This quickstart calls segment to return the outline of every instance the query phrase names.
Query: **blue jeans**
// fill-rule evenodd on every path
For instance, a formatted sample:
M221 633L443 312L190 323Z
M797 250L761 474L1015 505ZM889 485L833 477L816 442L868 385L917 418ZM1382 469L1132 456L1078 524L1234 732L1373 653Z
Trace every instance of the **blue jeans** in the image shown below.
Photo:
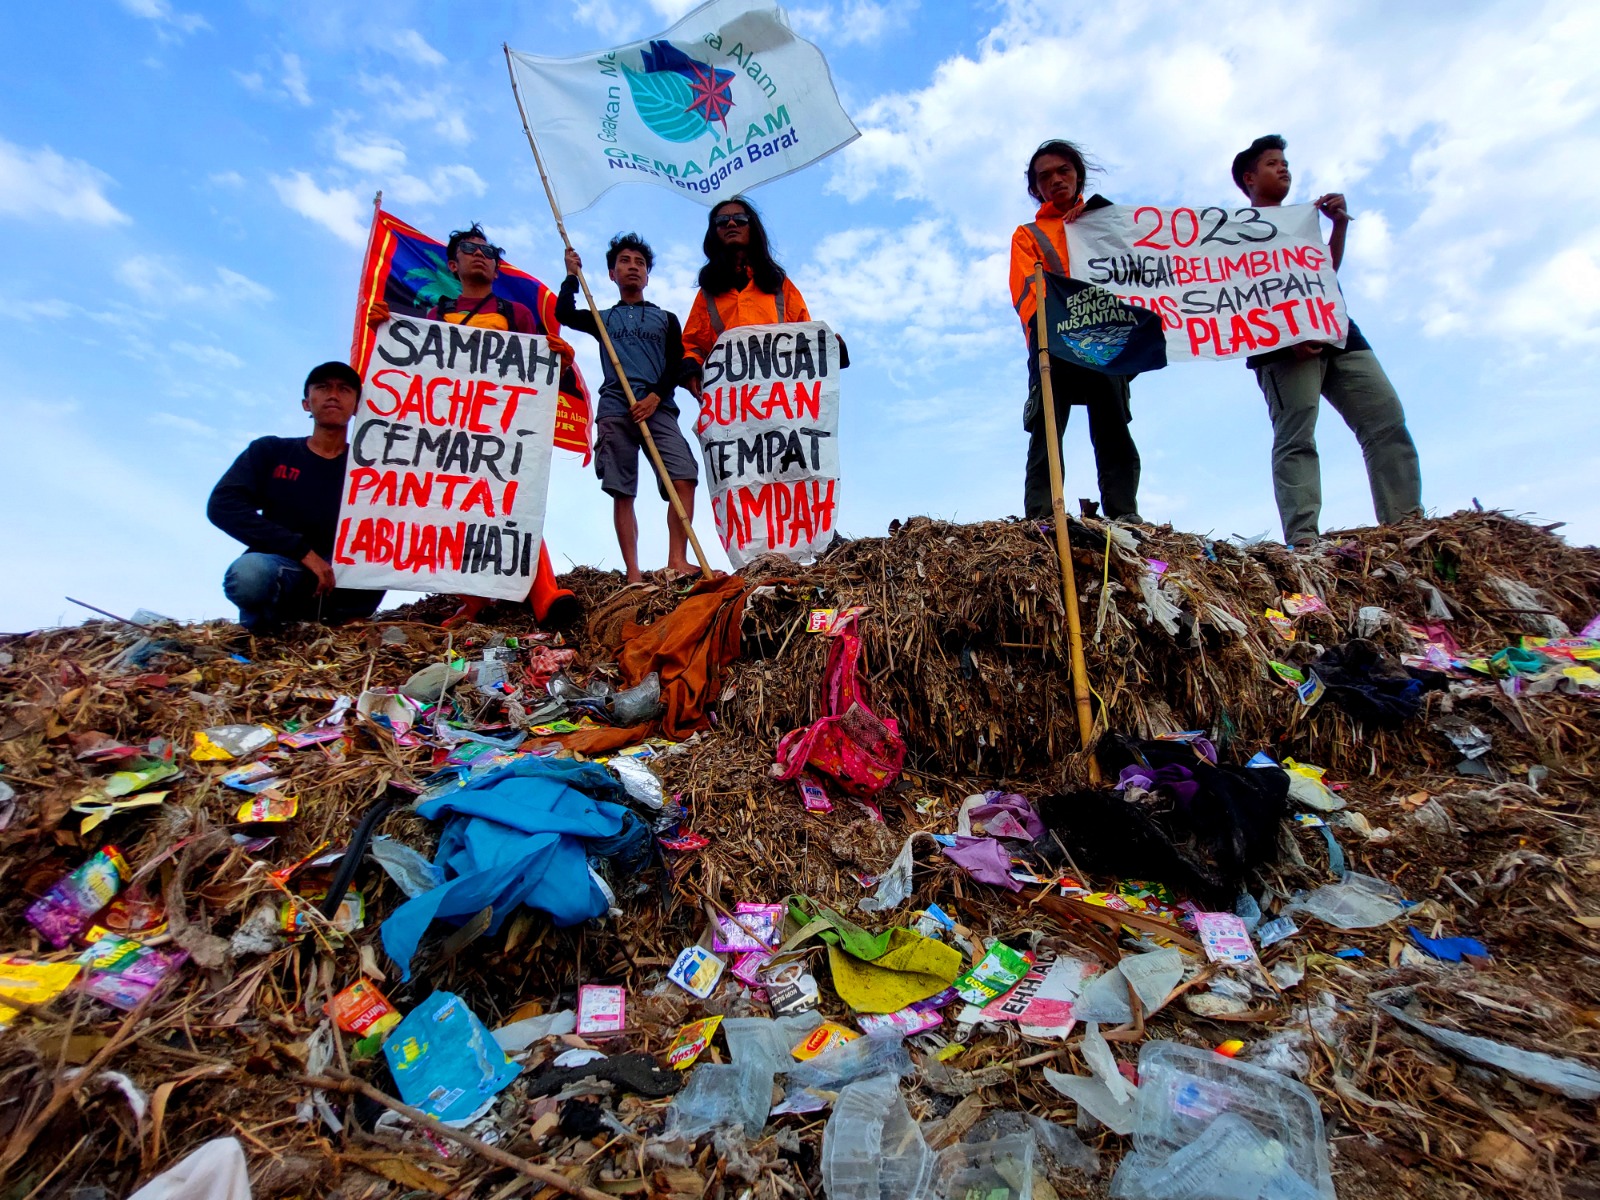
M319 597L315 595L316 579L312 572L299 562L286 556L248 551L233 562L225 574L223 586L225 597L239 608L239 623L252 632L264 631L291 621L318 620L328 623L369 616L379 607L385 592L372 590L338 589Z

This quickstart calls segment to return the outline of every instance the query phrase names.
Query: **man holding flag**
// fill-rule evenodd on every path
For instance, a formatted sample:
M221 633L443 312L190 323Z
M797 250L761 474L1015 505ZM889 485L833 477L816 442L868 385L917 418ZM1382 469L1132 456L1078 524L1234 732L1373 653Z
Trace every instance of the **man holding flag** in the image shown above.
M648 181L715 208L748 189L801 168L852 142L860 134L841 107L821 51L793 33L776 7L753 7L749 0L710 0L661 35L600 54L565 60L538 58L505 49L513 90L557 226L568 251L572 250L561 210L584 210L617 183ZM647 424L638 425L642 441L706 579L713 577L685 506ZM576 273L629 410L639 403L581 270Z
M554 293L534 277L505 263L502 252L476 223L453 233L444 245L381 209L381 194L375 202L373 224L363 267L350 363L365 377L375 342L375 330L396 313L476 327L544 335L563 362L554 445L591 459L589 394L574 364L572 347L559 334ZM538 621L561 626L577 618L579 606L574 592L558 587L546 546L541 545L537 572L529 600ZM471 596L451 621L474 618L488 602Z

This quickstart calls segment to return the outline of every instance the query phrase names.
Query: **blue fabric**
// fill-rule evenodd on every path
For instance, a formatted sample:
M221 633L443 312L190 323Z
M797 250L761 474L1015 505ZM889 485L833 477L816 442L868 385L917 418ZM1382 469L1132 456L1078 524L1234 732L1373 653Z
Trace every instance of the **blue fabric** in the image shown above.
M417 812L427 819L448 818L434 861L445 872L446 883L409 900L393 911L380 930L384 947L409 981L411 960L430 923L437 917L461 923L486 907L493 907L492 934L519 904L547 913L557 927L577 924L608 911L605 897L587 873L587 845L593 839L611 839L623 831L632 814L620 803L626 792L600 765L523 756L449 794L418 805Z

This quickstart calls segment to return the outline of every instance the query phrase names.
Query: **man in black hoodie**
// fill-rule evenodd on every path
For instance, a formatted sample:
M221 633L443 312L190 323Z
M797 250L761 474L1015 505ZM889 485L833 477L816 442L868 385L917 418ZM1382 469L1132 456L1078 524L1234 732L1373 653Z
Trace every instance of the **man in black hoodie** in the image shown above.
M310 437L264 437L254 440L239 456L213 489L207 508L209 521L246 546L248 550L231 564L224 577L224 594L240 611L239 623L252 632L267 632L291 620L336 621L371 616L383 598L383 591L336 588L331 564L348 451L348 426L359 402L361 378L347 363L328 362L313 369L305 379L302 406L315 424Z

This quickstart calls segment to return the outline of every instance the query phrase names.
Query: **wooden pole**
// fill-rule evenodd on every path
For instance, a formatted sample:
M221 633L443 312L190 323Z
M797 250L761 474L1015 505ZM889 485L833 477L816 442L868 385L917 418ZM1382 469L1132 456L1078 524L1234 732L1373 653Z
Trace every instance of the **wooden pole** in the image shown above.
M366 272L371 261L373 246L377 237L383 192L379 189L373 198L373 212L366 251L363 257L358 287L355 322L349 361L351 366L363 372L365 364L360 362L362 345L366 337L371 335L372 331L367 322Z
M295 1076L295 1082L325 1091L357 1092L401 1115L435 1135L458 1143L488 1161L514 1171L567 1195L577 1196L584 1200L615 1200L609 1194L586 1186L551 1168L535 1164L442 1123L430 1115L396 1100L360 1078L331 1068L326 1076Z
M1046 431L1054 527L1068 628L1071 673L1081 744L1089 759L1090 782L1097 785L1102 781L1098 765L1091 752L1093 721L1083 644L1078 599L1075 584L1067 516L1064 499L1060 439L1054 405L1047 330L1045 269L1043 263L1036 263L1033 280L1036 298L1036 327L1040 381Z
M638 426L648 455L662 483L672 509L682 524L705 579L710 581L714 576L686 509L677 493L647 424L639 421ZM556 197L531 128L517 81L508 44L502 43L514 94L526 137L535 158L537 168L560 235L567 250L573 249ZM600 340L621 385L630 410L637 404L631 385L609 336L607 327L581 268L576 274L595 321Z

